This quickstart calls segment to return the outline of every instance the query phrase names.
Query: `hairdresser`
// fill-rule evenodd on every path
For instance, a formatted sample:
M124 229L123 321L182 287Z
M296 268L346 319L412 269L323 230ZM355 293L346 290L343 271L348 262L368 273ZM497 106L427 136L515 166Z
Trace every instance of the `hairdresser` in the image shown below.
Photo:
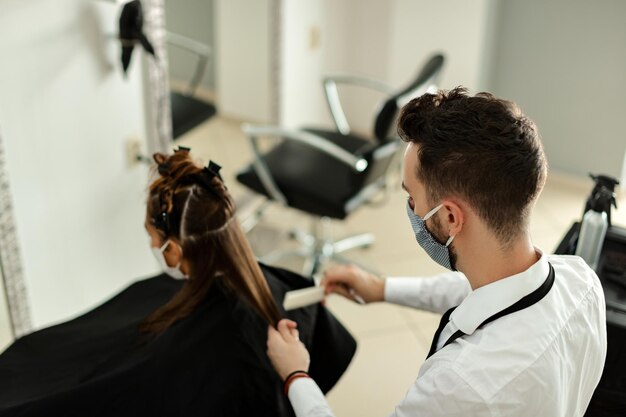
M574 417L583 416L602 373L606 352L605 301L598 277L580 257L550 255L534 246L529 230L530 215L546 179L547 165L537 128L514 103L483 92L471 97L463 87L451 91L426 94L413 100L402 109L397 130L408 145L404 156L403 187L407 194L406 214L419 244L430 258L450 271L425 279L380 278L352 266L341 266L328 270L322 283L328 293L338 293L349 299L359 296L368 303L388 302L443 314L426 360L402 401L390 412L390 416L495 416ZM298 339L297 323L282 319L276 328L268 328L268 355L281 378L297 417L334 415L315 382L307 373L309 355ZM372 374L370 384L385 384ZM356 395L353 401L369 401Z

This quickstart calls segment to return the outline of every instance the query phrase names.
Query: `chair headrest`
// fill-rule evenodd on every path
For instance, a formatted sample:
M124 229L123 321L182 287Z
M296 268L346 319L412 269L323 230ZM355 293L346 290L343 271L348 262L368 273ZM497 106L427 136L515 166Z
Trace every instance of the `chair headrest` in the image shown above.
M442 70L444 62L444 56L441 54L435 54L430 58L422 68L415 79L411 83L394 95L394 98L397 99L410 93L415 90L416 90L423 86L438 75Z
M375 120L374 131L374 135L379 141L386 140L400 106L400 101L407 97L414 98L411 96L418 94L435 82L443 67L445 59L443 55L438 53L432 56L421 68L416 78L409 84L390 97L382 104Z

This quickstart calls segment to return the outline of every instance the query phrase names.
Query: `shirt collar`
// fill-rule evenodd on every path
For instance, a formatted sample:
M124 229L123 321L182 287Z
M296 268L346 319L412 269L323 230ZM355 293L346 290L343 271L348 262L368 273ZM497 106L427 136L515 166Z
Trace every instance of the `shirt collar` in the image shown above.
M512 276L507 277L473 290L453 312L450 317L450 321L465 334L470 335L477 329L479 325L493 315L505 309L540 287L546 279L549 272L547 257L539 250L535 249L540 256L539 260L525 271Z

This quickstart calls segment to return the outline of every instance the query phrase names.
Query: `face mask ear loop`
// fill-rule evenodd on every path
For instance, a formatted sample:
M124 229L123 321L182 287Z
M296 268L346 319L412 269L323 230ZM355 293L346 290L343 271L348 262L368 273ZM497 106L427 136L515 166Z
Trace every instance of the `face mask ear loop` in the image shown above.
M423 220L424 221L428 220L431 217L439 210L443 207L443 204L440 204L427 213L424 217ZM452 242L456 235L451 235L448 239L445 244L445 247L448 247Z
M163 245L160 249L161 253L165 253L164 252L167 247L167 245L171 243L171 241L169 238ZM180 249L181 253L181 258L182 256L182 246ZM180 261L178 265L179 267L180 263Z
M423 218L423 222L427 220L434 215L437 211L443 207L443 204L440 204L427 213Z
M165 253L164 252L170 242L169 238L159 249L161 253Z

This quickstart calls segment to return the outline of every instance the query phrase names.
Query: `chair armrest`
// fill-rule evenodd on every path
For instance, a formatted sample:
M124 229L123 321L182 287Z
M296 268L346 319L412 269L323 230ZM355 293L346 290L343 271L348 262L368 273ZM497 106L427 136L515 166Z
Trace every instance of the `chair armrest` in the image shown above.
M259 136L273 136L304 143L346 164L356 172L362 172L368 167L368 162L363 158L347 151L322 137L315 135L311 133L298 130L285 129L277 126L243 124L242 129L249 139L255 158L254 165L257 175L272 198L285 204L287 203L286 199L276 184L267 166L262 157L258 142Z
M340 101L339 94L337 88L337 84L347 84L367 88L392 95L394 93L394 89L386 84L376 80L364 77L344 74L336 74L327 76L323 79L323 83L326 99L332 116L338 131L345 135L350 134L350 128Z
M279 137L304 143L325 153L346 164L356 172L362 172L368 167L368 162L360 156L351 153L322 137L309 132L298 130L285 129L277 126L243 124L242 129L247 135L254 140L261 135L265 135Z
M170 32L166 32L166 42L174 46L187 50L201 56L209 58L212 52L211 47L205 44L188 37L178 34Z
M212 53L211 47L186 36L170 32L166 32L166 42L171 45L192 52L198 56L198 62L195 70L187 88L186 94L190 96L194 95L197 88L201 81L205 71L207 62Z

